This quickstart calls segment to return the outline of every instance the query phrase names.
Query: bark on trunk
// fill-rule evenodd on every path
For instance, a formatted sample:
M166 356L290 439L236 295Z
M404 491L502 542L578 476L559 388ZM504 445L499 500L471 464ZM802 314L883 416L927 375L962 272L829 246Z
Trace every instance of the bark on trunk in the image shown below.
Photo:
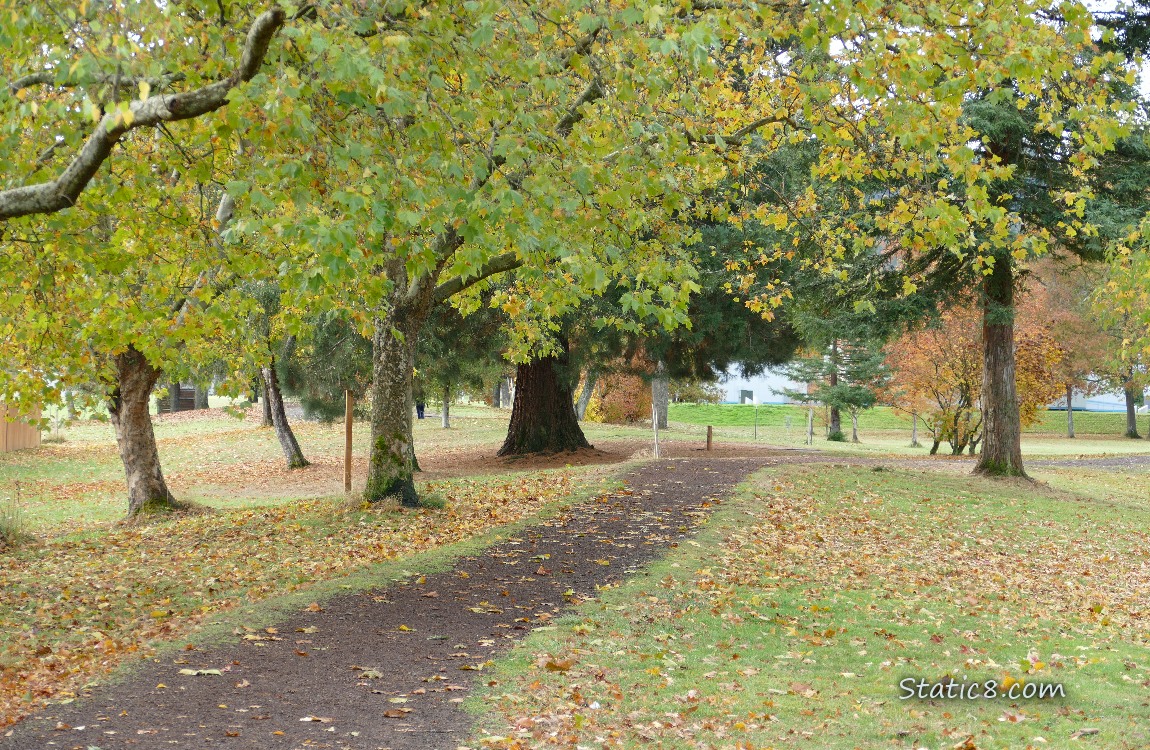
M262 403L262 416L261 427L273 427L273 418L270 404L270 400L267 396L267 392L266 385L260 388L264 394L263 398L258 400Z
M1132 373L1124 382L1124 390L1126 414L1126 431L1125 435L1127 438L1138 439L1140 435L1137 429L1136 418L1135 393Z
M1074 421L1074 416L1072 402L1073 388L1071 384L1067 384L1066 389L1067 428L1067 438L1075 438Z
M492 396L492 404L493 408L501 408L501 391L503 383L503 379L501 376L495 383Z
M273 355L269 366L261 368L265 396L264 400L266 408L270 409L272 424L282 449L288 469L305 468L309 463L304 457L292 430L285 411L281 391L278 384L278 376L275 369L275 359Z
M666 374L666 367L664 361L657 361L655 375L651 380L652 400L659 429L667 429L667 424L669 397L669 380Z
M195 407L197 410L209 408L209 390L208 386L196 386L195 391Z
M979 445L981 438L976 439L972 439L968 447L968 454L972 456L976 454L978 445Z
M831 406L829 412L828 435L828 439L833 440L842 440L841 417L840 409L836 406ZM838 351L837 340L832 340L831 347L831 362L833 369L830 374L828 380L828 384L832 389L838 385L839 378L838 369Z
M1026 476L1021 453L1021 428L1015 376L1016 368L1014 344L1014 280L1009 256L1000 256L996 260L992 273L984 280L983 325L983 377L982 400L983 424L982 452L974 471L979 474L995 476Z
M577 419L582 422L585 417L586 410L593 395L595 386L597 382L597 373L593 370L589 370L584 374L583 385L575 407Z
M398 305L393 305L389 314L376 320L373 338L373 369L370 455L365 497L368 502L375 503L396 495L405 507L417 507L420 503L412 480L415 469L412 418L414 403L412 385L415 342L422 324L422 318L408 312Z
M917 437L917 425L918 419L917 414L912 414L912 441L910 447L916 448L921 447Z
M127 351L115 356L116 378L109 400L108 407L125 471L129 502L128 515L133 516L153 512L180 509L186 507L176 501L167 486L163 476L149 409L150 395L161 374L160 370L152 366L141 353L130 346Z
M443 402L441 418L441 425L443 429L450 429L450 388L445 386L443 390Z
M518 366L512 413L506 439L498 455L503 456L536 453L554 453L591 447L581 430L576 417L571 386L560 376L567 363L566 343L564 341L561 354Z
M859 443L858 432L858 417L857 413L852 412L850 416L851 416L852 428L852 436L851 441L854 443Z

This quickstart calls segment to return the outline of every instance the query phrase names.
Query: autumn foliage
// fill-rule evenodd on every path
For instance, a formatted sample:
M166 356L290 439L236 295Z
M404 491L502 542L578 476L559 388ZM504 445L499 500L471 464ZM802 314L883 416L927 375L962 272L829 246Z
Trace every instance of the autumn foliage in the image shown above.
M623 373L613 373L600 378L588 407L585 418L589 421L619 424L628 424L652 419L652 399L650 385L639 375Z
M973 454L982 438L981 394L982 390L982 324L980 312L972 304L943 311L935 325L909 331L887 346L887 362L893 374L884 399L893 406L922 419L933 434L932 454L943 440L948 442L954 455L967 449ZM1024 426L1037 422L1039 410L1063 394L1063 382L1059 370L1064 354L1053 329L1054 322L1047 313L1044 292L1031 290L1023 298L1017 310L1015 332L1016 379L1021 419Z

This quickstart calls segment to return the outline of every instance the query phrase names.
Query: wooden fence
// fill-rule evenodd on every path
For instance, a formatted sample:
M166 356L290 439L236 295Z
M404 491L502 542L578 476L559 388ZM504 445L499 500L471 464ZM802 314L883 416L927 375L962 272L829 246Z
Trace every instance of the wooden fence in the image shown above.
M38 447L41 443L41 437L40 430L19 418L17 410L0 403L0 453ZM38 412L33 416L38 417Z

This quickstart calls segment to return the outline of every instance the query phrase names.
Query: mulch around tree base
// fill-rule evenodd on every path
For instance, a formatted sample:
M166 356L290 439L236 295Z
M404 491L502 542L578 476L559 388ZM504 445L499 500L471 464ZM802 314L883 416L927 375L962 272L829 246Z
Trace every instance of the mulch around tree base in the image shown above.
M380 748L455 748L467 738L474 719L459 707L468 690L486 680L482 667L536 627L544 627L575 600L595 596L596 586L620 580L688 534L711 503L770 460L698 458L647 463L626 476L626 493L589 500L474 556L461 558L450 571L407 579L405 583L324 601L321 611L303 611L271 629L242 634L229 643L169 655L144 666L124 682L102 686L76 704L51 706L0 736L0 748L26 750L37 748L243 748L373 750ZM198 670L216 670L220 673L187 674Z

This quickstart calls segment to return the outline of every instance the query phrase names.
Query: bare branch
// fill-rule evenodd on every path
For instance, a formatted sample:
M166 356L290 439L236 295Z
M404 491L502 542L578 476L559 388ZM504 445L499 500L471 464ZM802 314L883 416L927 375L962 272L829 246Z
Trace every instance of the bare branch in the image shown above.
M273 37L286 20L285 12L276 6L257 17L250 30L237 68L229 77L195 90L174 94L157 94L142 100L133 101L128 105L127 114L117 111L105 114L78 154L60 176L51 181L0 191L0 221L27 215L52 213L72 206L120 140L130 130L157 125L163 122L190 119L212 112L226 105L228 93L242 82L250 81L258 72Z

